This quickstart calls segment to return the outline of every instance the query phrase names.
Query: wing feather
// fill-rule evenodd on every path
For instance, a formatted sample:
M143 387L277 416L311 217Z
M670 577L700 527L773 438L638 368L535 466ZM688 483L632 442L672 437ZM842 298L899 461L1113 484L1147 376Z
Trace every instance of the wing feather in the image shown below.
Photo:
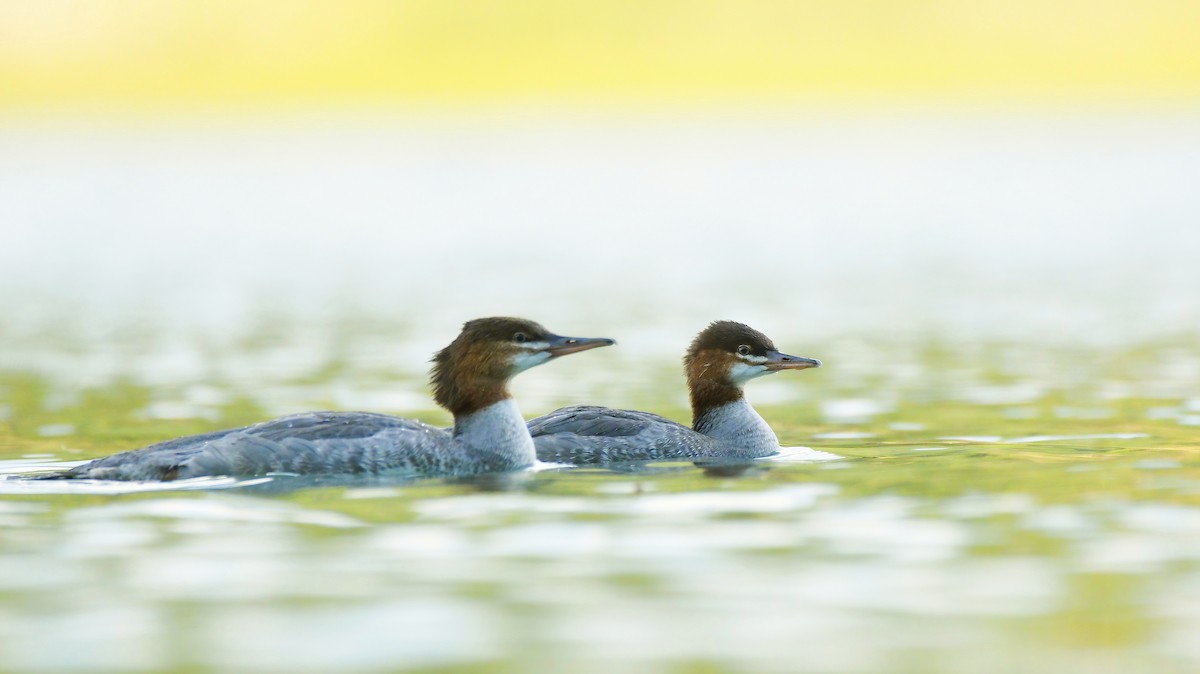
M448 458L438 451L450 444L450 433L415 420L370 413L346 412L310 412L280 418L250 426L179 438L98 459L68 471L64 477L130 480L165 480L206 475L259 475L272 472L315 473L373 473L391 470L432 471Z
M559 409L529 422L528 426L533 437L539 460L575 464L691 458L712 453L716 447L715 442L685 426L662 416L640 411L615 409L593 406L576 406Z

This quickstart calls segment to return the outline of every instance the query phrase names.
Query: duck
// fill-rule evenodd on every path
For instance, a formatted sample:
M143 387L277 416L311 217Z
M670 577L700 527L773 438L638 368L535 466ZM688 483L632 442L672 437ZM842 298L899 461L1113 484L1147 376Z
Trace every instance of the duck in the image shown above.
M613 339L566 337L551 332L535 321L510 317L487 317L466 322L455 339L433 356L430 379L435 402L453 415L453 428L440 428L412 419L368 412L318 411L294 414L248 426L183 437L97 459L45 478L108 480L166 481L209 476L245 477L281 473L305 475L402 474L420 476L455 476L516 470L535 464L536 450L525 421L507 386L515 375L560 357L615 344Z
M778 453L780 446L775 432L744 397L744 385L753 379L783 371L822 367L820 360L781 353L766 335L741 322L722 320L712 322L695 336L683 358L692 413L691 428L654 413L596 406L569 406L531 420L527 425L540 461L571 464L600 464L633 461L709 458L732 459L756 459Z

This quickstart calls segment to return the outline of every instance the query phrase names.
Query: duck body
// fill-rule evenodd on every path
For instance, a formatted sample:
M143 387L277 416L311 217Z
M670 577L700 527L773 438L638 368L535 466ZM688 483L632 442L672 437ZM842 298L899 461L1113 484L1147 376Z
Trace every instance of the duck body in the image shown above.
M749 459L766 457L778 452L779 444L774 432L749 404L742 400L716 412L711 436L654 413L593 406L577 406L563 408L529 422L539 461L582 464L633 461L705 458L728 458Z
M250 476L274 473L312 474L367 474L460 475L516 469L532 464L532 440L522 442L514 422L504 423L514 415L520 419L516 406L509 401L495 404L512 409L483 410L475 424L487 427L474 435L497 438L496 444L471 442L471 438L412 419L365 412L309 412L286 416L255 425L180 438L99 459L68 471L64 477L115 480L172 480L214 475ZM505 436L516 436L516 443L502 441ZM490 447L506 448L499 452Z
M575 406L562 408L529 422L528 427L536 448L538 459L544 462L582 464L648 460L681 459L708 456L720 456L723 448L720 443L670 419L652 413L595 406Z

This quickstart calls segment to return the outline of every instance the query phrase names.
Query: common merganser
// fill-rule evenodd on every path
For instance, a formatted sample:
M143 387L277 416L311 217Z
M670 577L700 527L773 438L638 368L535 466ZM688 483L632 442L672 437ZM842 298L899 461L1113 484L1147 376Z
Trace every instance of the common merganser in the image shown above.
M321 474L394 473L422 475L459 475L520 469L536 462L535 449L524 420L506 387L515 374L562 356L616 343L608 338L574 338L555 335L533 321L499 316L468 321L456 339L434 356L431 378L435 401L454 415L453 429L442 429L415 420L364 412L313 412L296 414L245 427L185 437L101 458L51 477L120 480L171 480L203 476L251 476L272 473Z
M731 321L715 321L698 334L689 347L683 360L689 388L692 411L692 428L652 413L592 406L577 406L562 408L528 423L540 461L578 464L696 457L759 458L779 452L779 442L773 430L744 398L743 387L748 380L781 371L821 367L819 360L788 355L778 351L768 336L743 324Z

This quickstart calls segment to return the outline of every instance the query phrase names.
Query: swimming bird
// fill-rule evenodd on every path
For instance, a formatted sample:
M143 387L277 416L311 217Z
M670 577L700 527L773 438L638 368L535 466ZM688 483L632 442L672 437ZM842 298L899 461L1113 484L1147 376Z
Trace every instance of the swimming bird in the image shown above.
M715 321L698 334L689 347L683 360L688 383L692 412L692 428L655 414L593 406L565 407L528 422L540 461L574 464L703 457L744 459L768 456L780 450L776 434L744 397L743 386L752 379L781 371L821 367L819 360L782 354L766 335L744 324L731 321Z
M534 321L496 316L466 322L457 338L434 356L431 378L435 401L454 415L453 429L442 429L415 420L364 412L311 412L291 415L250 426L185 437L94 460L52 477L118 480L170 480L203 476L250 476L270 473L323 474L376 474L388 472L422 475L459 475L519 469L535 463L535 449L524 420L506 386L515 374L562 356L616 343L612 339L564 337L551 333Z

